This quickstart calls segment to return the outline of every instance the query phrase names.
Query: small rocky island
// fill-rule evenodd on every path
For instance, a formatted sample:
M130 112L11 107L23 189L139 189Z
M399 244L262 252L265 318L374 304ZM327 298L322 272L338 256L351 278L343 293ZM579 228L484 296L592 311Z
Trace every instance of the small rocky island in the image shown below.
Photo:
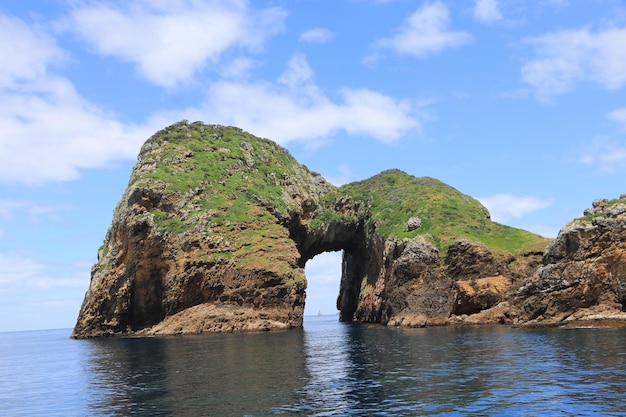
M182 121L158 132L143 145L127 188L114 212L113 220L91 273L91 280L72 337L164 335L283 329L302 327L307 283L303 269L307 261L322 252L343 250L342 274L337 303L341 320L400 326L500 323L525 326L626 325L626 195L614 200L596 200L583 216L567 224L553 241L526 231L491 222L489 212L478 201L431 177L416 178L398 170L388 170L366 180L336 187L297 162L287 151L270 140L258 138L237 128Z

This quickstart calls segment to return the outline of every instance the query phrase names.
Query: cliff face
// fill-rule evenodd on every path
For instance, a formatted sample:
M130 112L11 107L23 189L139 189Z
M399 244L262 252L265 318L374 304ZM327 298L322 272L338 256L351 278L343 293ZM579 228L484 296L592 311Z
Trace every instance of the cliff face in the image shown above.
M301 326L307 285L303 267L309 259L325 251L343 250L342 276L337 303L341 319L409 326L437 325L450 323L533 322L548 318L576 317L574 313L593 305L618 311L624 297L624 231L622 206L606 203L599 211L565 229L542 256L547 240L533 234L491 222L487 211L479 202L432 178L415 178L397 170L387 171L369 179L337 188L295 161L285 150L269 140L257 138L237 128L182 122L158 132L143 145L127 189L116 208L96 265L72 336L78 338L111 335L145 335L281 329ZM584 292L584 301L572 301L574 286ZM584 276L571 277L575 270L593 272Z
M563 227L556 239L547 247L543 259L544 266L539 269L524 284L517 294L520 307L519 320L526 325L552 325L611 324L624 323L626 319L626 239L626 195L622 195L618 200L596 200L591 208L585 211L585 216L575 220Z
M115 210L112 224L98 253L98 263L92 268L92 278L74 332L74 337L85 337L122 334L189 333L295 327L301 326L306 284L303 269L298 265L300 254L289 232L289 224L311 217L315 210L317 199L334 187L299 164L284 150L271 141L259 139L237 129L183 122L169 127L156 134L144 144L126 190Z
M541 252L549 241L536 235L491 222L488 211L476 200L435 179L429 178L416 178L396 170L389 170L363 181L342 186L338 192L367 203L367 213L361 247L354 250L344 250L343 272L338 303L342 319L381 323L390 325L421 326L463 322L466 316L486 310L511 297L520 286L523 278L537 269L541 263ZM489 317L484 322L500 321Z

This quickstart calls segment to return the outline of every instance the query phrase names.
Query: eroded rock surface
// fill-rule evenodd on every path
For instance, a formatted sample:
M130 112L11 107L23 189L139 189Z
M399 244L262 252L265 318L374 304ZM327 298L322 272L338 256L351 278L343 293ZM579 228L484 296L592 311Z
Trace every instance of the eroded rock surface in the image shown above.
M143 146L125 192L114 211L113 220L101 248L73 334L77 338L117 335L154 335L287 329L301 326L307 285L303 270L307 261L321 252L343 250L342 276L337 301L341 320L408 326L491 323L554 323L603 318L623 321L626 263L625 229L626 201L598 200L586 216L566 226L543 253L549 239L492 222L488 212L478 201L433 178L416 178L397 170L386 171L372 178L337 188L296 161L280 146L235 128L182 121L155 134Z
M288 153L273 142L256 138L238 129L183 122L163 129L144 144L126 190L115 210L112 224L98 253L98 263L92 268L92 278L74 332L75 337L129 334L195 333L209 331L259 330L301 326L306 284L303 270L299 265L300 253L290 234L289 224L305 222L316 211L318 198L334 188L322 178L296 163Z
M617 321L624 322L626 315L624 311L626 306L626 195L622 195L619 199L611 201L605 200L596 200L592 208L585 211L585 216L575 220L563 227L556 239L547 248L544 255L544 266L537 270L524 284L518 293L520 308L520 320L526 325L548 325L567 324L571 325L596 324L613 324Z

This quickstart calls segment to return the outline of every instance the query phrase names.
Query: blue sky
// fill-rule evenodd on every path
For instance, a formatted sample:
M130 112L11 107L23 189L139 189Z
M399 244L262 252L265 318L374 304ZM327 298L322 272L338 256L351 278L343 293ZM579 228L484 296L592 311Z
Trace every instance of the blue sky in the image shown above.
M597 198L615 198L626 191L626 3L620 0L471 0L425 1L393 0L220 0L138 0L132 1L34 0L0 2L0 331L72 327L89 282L91 267L143 141L162 127L182 119L236 126L284 145L298 160L338 185L369 177L387 168L398 168L416 176L433 176L484 202L495 221L554 237L563 224L582 213ZM340 271L340 254L318 255L306 265L309 284L306 314L333 313Z

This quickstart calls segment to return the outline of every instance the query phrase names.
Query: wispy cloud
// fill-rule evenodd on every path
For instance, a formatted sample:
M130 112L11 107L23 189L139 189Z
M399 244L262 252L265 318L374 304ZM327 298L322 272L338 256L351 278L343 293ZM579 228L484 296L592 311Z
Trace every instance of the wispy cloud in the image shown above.
M489 23L501 20L503 17L499 7L499 4L497 0L476 0L474 11L474 19L481 22L485 23Z
M334 38L334 33L330 29L326 28L316 28L309 30L302 33L299 38L300 40L305 42L320 43L324 43Z
M613 110L607 114L607 118L619 124L622 129L626 129L626 108L619 108Z
M525 62L521 69L522 80L529 85L534 94L541 100L549 101L556 96L570 92L580 82L589 82L599 84L605 88L611 90L619 89L626 84L626 51L624 47L626 43L626 29L610 29L594 32L587 28L582 29L565 30L527 39L524 41L534 48L534 56Z
M425 110L406 101L396 99L365 88L357 89L343 88L336 92L337 99L330 97L314 83L314 73L303 54L296 54L290 60L284 73L274 82L248 82L218 81L211 86L204 106L160 115L165 119L187 118L191 120L201 119L203 115L209 114L220 123L235 125L261 136L268 137L282 144L296 140L311 142L320 140L337 131L344 131L350 134L368 136L386 143L397 140L410 131L420 131Z
M351 182L355 180L355 176L352 171L348 164L343 164L337 167L337 174L324 177L331 183L336 186L340 186Z
M43 30L29 26L19 19L0 14L0 49L4 58L0 62L0 88L19 88L22 82L44 78L49 65L59 65L65 59L65 54L52 38L46 34Z
M238 57L222 66L219 71L221 76L225 78L234 79L242 79L247 77L251 71L258 63L254 60L249 58L243 57Z
M136 65L140 76L158 85L171 88L188 81L208 65L218 62L225 51L232 48L239 48L247 52L260 50L267 38L283 30L286 12L278 7L254 11L245 0L181 0L163 1L139 0L131 2L107 3L98 2L82 3L75 9L61 27L78 35L94 48L97 53L107 56L113 56Z
M47 204L34 202L30 201L13 199L0 199L0 220L7 221L13 219L15 214L25 215L32 221L38 221L45 217L66 209L71 207L67 205Z
M626 144L615 139L604 137L597 137L592 140L590 145L582 151L579 160L580 163L590 166L598 173L613 172L626 168Z
M13 255L0 253L0 290L6 290L17 287L26 286L31 283L36 279L40 279L46 268L40 263L34 260Z
M534 197L524 196L518 196L510 194L498 194L491 196L477 198L490 212L492 220L501 223L505 223L512 219L521 218L530 213L550 206L555 203L553 199L542 199Z
M41 291L45 291L57 288L87 288L89 280L89 266L82 264L75 265L68 267L61 267L53 265L49 265L33 259L16 254L0 252L0 291L8 291L27 288Z
M450 21L449 11L446 5L439 1L425 5L409 16L401 27L397 29L396 34L389 38L380 39L373 44L374 49L387 49L402 55L408 55L419 58L423 58L440 52L446 49L459 47L473 42L473 38L469 33L462 31L454 31L449 29Z
M44 183L50 181L69 180L77 178L81 168L104 167L113 160L134 157L142 143L155 128L135 125L126 125L96 105L85 100L78 94L70 81L53 73L65 55L50 35L43 31L32 27L21 20L0 15L0 50L6 51L12 58L0 60L0 173L0 181L18 183Z

